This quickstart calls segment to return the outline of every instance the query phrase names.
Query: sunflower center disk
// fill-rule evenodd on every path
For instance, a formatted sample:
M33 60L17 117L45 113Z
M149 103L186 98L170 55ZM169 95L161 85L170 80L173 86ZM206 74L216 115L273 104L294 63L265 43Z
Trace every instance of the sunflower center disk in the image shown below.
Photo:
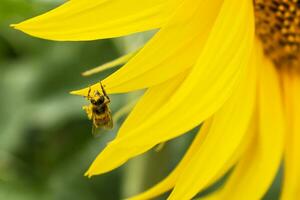
M281 68L283 67L296 68L300 71L300 0L254 0L255 8L256 29L256 33L262 42L265 54L273 61L276 66Z

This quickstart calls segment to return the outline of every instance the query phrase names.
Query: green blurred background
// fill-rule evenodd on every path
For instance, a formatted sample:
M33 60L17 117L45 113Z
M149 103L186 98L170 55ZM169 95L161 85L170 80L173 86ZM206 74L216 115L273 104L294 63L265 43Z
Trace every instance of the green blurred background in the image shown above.
M91 123L81 108L87 101L83 98L69 95L69 91L87 86L102 79L113 71L109 71L87 78L79 75L84 71L104 63L119 56L136 49L142 45L148 40L152 33L140 34L119 39L87 42L55 42L33 38L13 29L9 28L9 24L18 22L44 12L60 4L62 0L0 0L0 114L0 199L17 200L31 200L40 199L62 200L66 199L79 200L83 199L88 200L117 200L137 193L149 187L167 175L180 159L193 137L195 130L166 144L164 148L159 152L152 150L144 155L134 159L120 168L109 173L89 179L83 176L85 171L99 152L104 148L107 142L113 139L119 126L125 116L116 122L114 130L101 133L99 137L95 138L91 136ZM112 96L111 110L116 113L125 106L136 100L140 93L135 93ZM277 199L280 183L280 175L273 188L265 199ZM163 195L160 199L167 199Z

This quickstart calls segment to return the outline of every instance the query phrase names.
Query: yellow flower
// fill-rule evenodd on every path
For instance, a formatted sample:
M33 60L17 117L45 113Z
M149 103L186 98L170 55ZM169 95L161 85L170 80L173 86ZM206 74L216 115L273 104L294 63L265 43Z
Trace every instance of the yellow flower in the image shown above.
M297 199L300 195L300 61L300 6L299 0L274 0L270 1L254 0L162 0L70 0L61 6L47 13L13 26L33 36L55 40L90 40L117 37L123 35L159 28L159 32L125 65L121 69L102 81L109 94L126 92L146 88L147 90L120 129L118 135L100 154L85 175L91 176L108 172L158 144L176 137L204 123L189 149L179 164L168 177L149 190L132 199L149 199L167 191L173 189L169 199L185 200L190 199L213 183L235 166L225 185L205 199L221 199L254 200L262 198L272 183L283 160L284 160L284 180L281 198L287 200ZM72 93L85 96L89 88L86 88ZM99 90L99 84L94 84L92 90Z

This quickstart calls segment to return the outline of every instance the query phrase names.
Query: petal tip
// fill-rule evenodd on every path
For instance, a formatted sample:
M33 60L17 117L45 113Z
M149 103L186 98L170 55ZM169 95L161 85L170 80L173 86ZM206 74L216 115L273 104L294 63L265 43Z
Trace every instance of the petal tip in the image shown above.
M91 174L89 170L83 175L89 178L90 180L92 178L93 174Z
M82 71L81 76L90 76L91 74L87 71L83 72Z
M95 166L94 165L93 163L84 175L85 176L89 178L92 178L94 176L103 174L109 171L105 170L107 171L99 169Z
M81 90L76 90L68 92L72 95L85 96L87 95Z
M17 29L17 25L19 24L10 24L9 26L12 28Z
M14 29L19 30L25 32L23 25L23 22L19 23L11 24L9 26Z

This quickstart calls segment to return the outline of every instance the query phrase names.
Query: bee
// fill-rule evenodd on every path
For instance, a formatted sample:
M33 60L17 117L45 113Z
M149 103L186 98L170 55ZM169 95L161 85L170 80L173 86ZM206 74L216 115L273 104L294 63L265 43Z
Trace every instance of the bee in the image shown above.
M101 82L100 81L100 85L101 93L97 90L94 91L94 95L91 95L91 88L89 88L88 94L86 97L90 102L90 104L82 107L86 112L88 117L92 122L93 124L92 129L92 133L95 137L96 133L96 129L99 128L112 129L113 127L113 122L110 109L109 108L108 104L110 103L110 99L105 90Z

